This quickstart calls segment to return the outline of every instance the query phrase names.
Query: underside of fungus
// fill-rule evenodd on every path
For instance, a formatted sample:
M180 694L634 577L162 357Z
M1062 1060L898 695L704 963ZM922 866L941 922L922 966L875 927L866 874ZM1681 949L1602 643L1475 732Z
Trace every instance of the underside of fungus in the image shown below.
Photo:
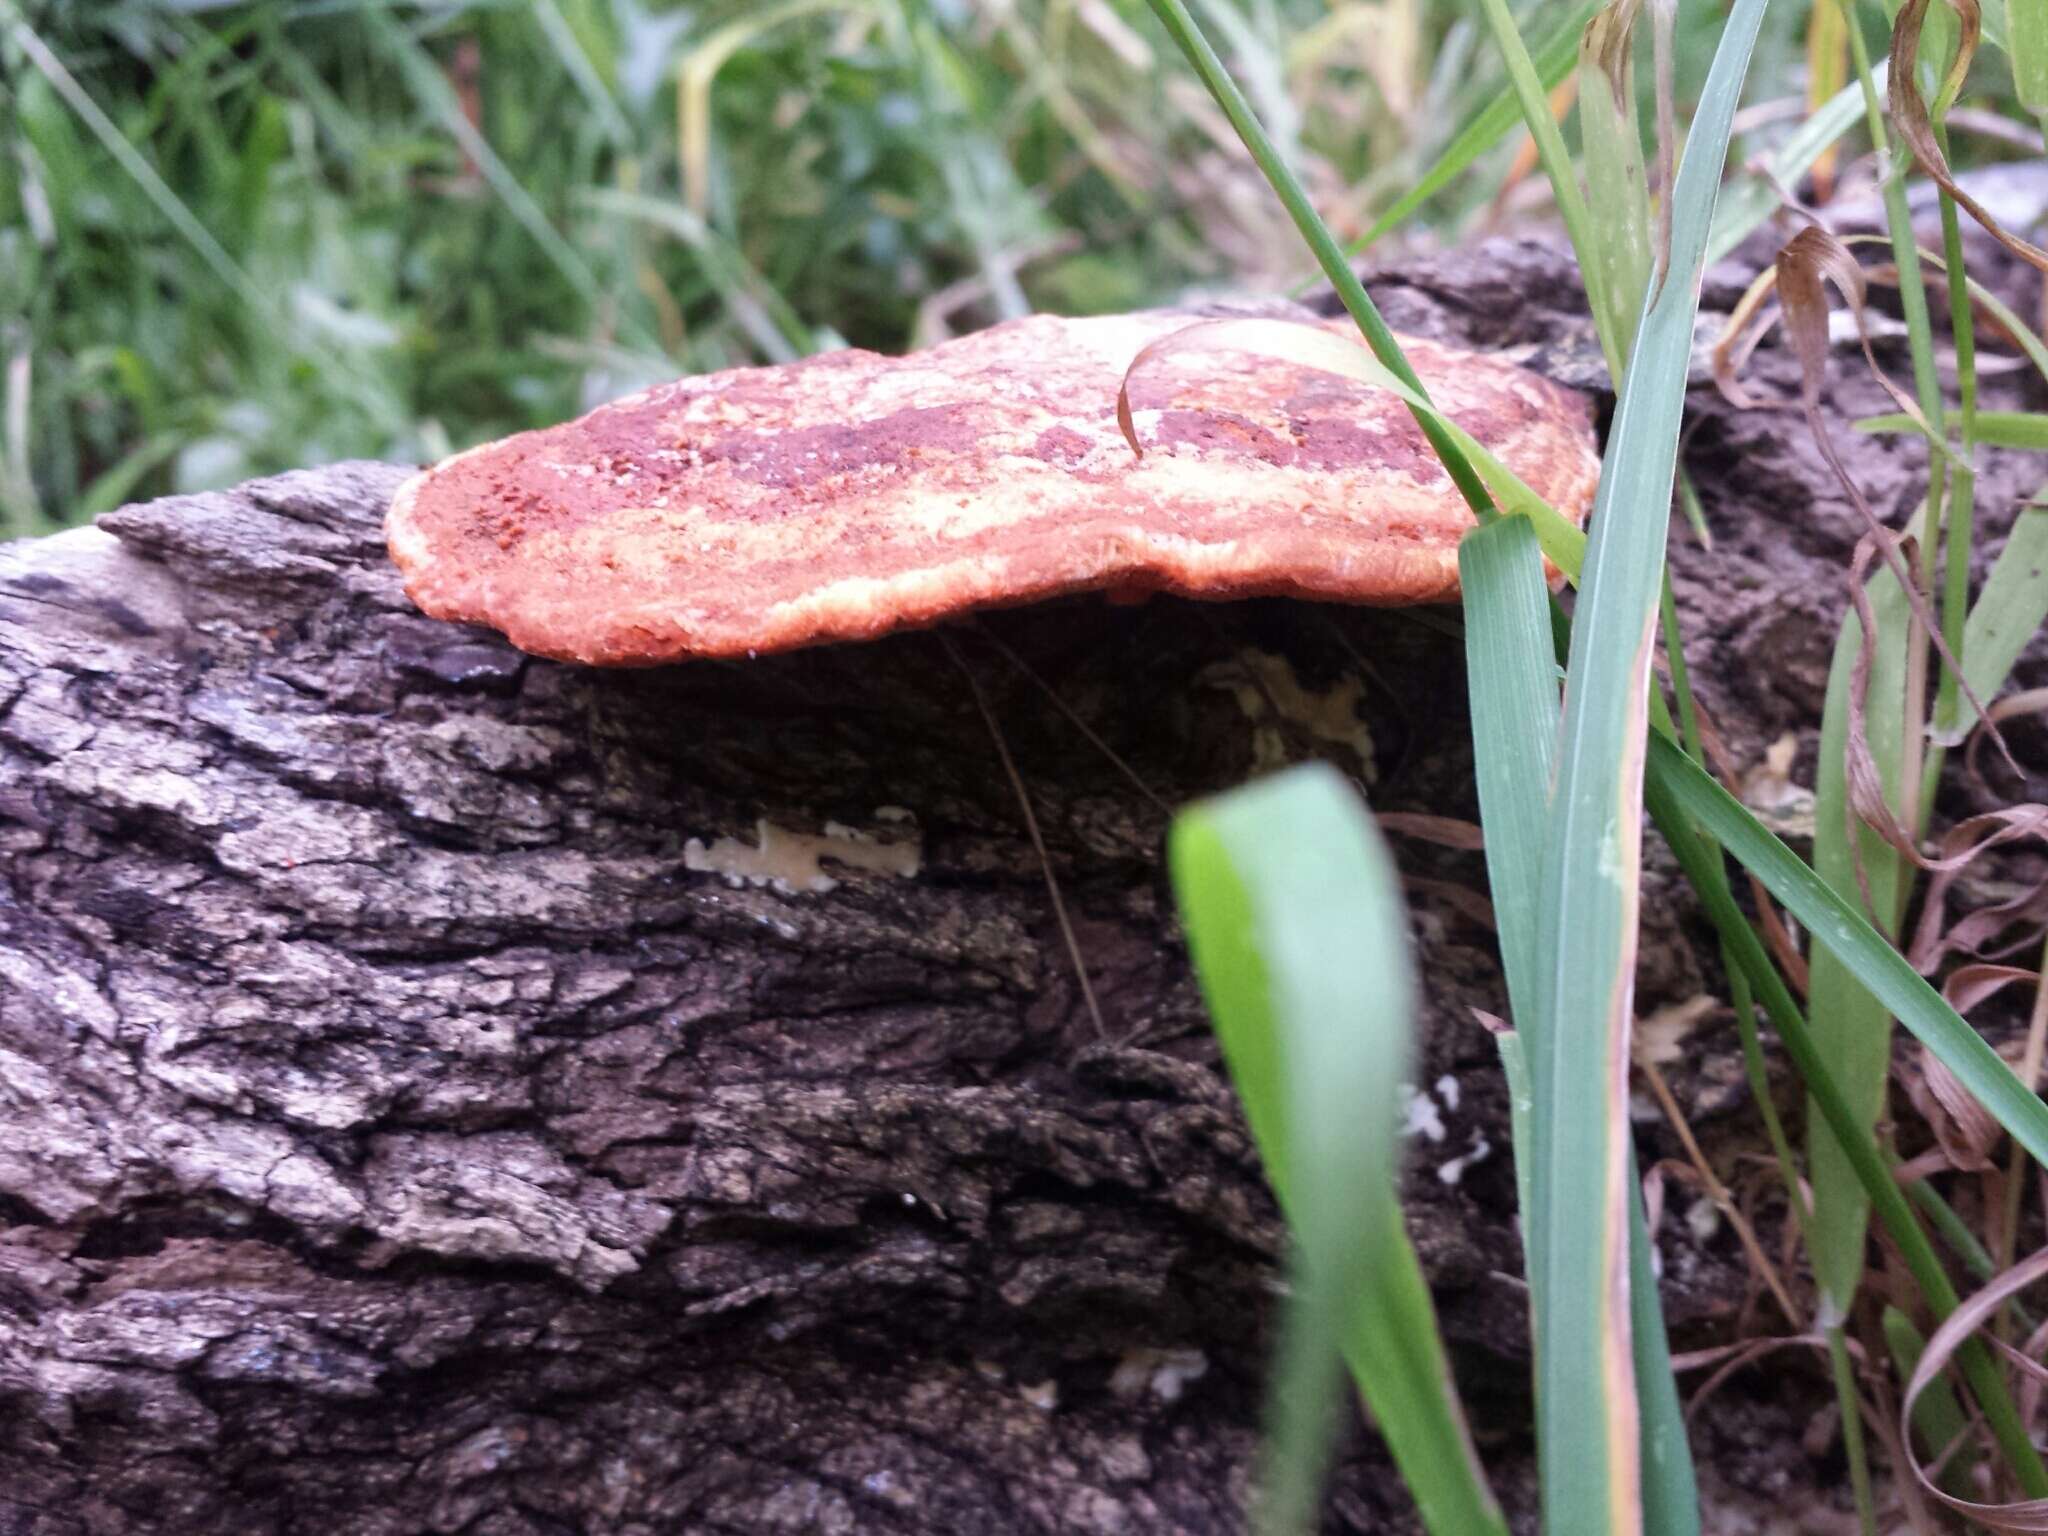
M1447 600L1457 594L1456 544L1472 518L1404 406L1390 393L1274 356L1158 351L1128 385L1140 456L1118 431L1117 394L1139 352L1192 321L1183 311L1087 319L1025 318L900 359L847 350L784 366L726 371L654 387L566 424L477 447L413 478L396 496L388 520L389 545L417 605L433 616L489 624L532 653L592 664L641 665L874 637L974 610L1087 591L1219 599L1266 595L1385 605ZM1504 360L1411 339L1403 345L1439 406L1568 517L1583 518L1599 474L1586 401Z

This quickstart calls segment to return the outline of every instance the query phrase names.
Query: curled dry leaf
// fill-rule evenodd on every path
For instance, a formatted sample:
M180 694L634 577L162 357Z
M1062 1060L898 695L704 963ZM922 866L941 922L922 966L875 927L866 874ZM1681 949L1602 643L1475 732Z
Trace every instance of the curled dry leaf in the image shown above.
M1997 1121L1924 1044L1918 1051L1916 1067L1906 1075L1908 1097L1932 1131L1950 1167L1961 1171L1984 1172L1995 1167L1990 1155L2005 1135Z
M1965 1301L1930 1337L1901 1399L1897 1420L1900 1445L1909 1447L1912 1412L1919 1398L1950 1364L1960 1346L1999 1310L2006 1300L2048 1275L2048 1248L2003 1273ZM1999 1504L1962 1499L1938 1487L1928 1466L1908 1450L1907 1458L1916 1479L1927 1494L1948 1508L1990 1530L2015 1536L2048 1536L2048 1499L2025 1499ZM2020 1356L2018 1362L2031 1373L2040 1369L2030 1358ZM2007 1350L2008 1359L2019 1352Z
M2048 918L2048 879L2027 887L2003 901L1975 909L1944 929L1949 894L1967 865L1993 848L2018 840L2033 838L2048 840L2048 806L2027 803L1969 818L1949 829L1939 841L1937 857L1922 862L1933 872L1909 954L1910 962L1924 974L1932 974L1950 953L1983 954L1984 946L2020 923L2030 925L2025 943L2034 940L2033 926ZM1997 953L2009 953L2015 944Z
M2048 687L2024 690L1994 702L1990 710L1971 735L1965 754L1966 766L1973 779L1981 786L1985 784L1977 759L1979 749L1986 733L1986 722L1997 724L2013 718L2048 712Z
M1769 400L1751 393L1739 378L1755 350L1779 318L1779 310L1774 301L1777 273L1774 265L1758 272L1727 316L1711 351L1712 377L1719 392L1736 410L1793 409L1793 402Z
M1971 964L1958 967L1946 980L1943 987L1943 998L1959 1013L1965 1013L2009 985L2016 983L2039 984L2039 972L2022 967L1993 964Z
M1974 220L2016 256L2048 274L2048 251L2010 232L1957 182L1941 150L1926 101L1920 94L1916 77L1920 39L1931 0L1906 0L1895 20L1888 76L1892 120L1922 169ZM1980 42L1982 22L1979 0L1942 0L1958 16L1960 37L1956 54L1937 98L1945 106L1959 91ZM2018 4L2036 3L2040 0L2016 0Z
M1590 64L1600 71L1614 97L1617 112L1626 110L1633 100L1628 88L1632 83L1631 63L1633 55L1634 28L1642 8L1642 0L1610 0L1588 20L1581 38L1580 57L1582 65Z

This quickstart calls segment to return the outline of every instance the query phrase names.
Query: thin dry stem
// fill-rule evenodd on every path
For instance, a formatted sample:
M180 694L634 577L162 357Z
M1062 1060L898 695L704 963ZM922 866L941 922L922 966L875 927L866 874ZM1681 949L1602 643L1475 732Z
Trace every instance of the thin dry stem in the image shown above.
M1099 1039L1106 1040L1109 1034L1079 947L1028 792L1015 765L1002 732L979 681L949 636L939 631L937 638L966 680L977 707L987 727L1014 792L1043 871L1055 916L1075 971L1078 984Z

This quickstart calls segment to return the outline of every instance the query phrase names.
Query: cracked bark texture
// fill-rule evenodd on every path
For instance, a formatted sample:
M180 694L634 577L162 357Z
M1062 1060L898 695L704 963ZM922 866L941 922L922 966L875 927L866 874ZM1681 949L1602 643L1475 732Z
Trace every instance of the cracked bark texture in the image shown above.
M1475 815L1455 617L1248 604L1047 605L956 629L750 662L605 673L523 658L492 635L424 620L403 599L378 527L401 468L350 463L126 509L87 528L0 553L0 1536L643 1535L679 1532L1239 1532L1281 1233L1188 977L1161 865L1162 810L1284 759L1324 755L1359 778L1380 811ZM1407 1205L1496 1484L1519 1512L1531 1506L1523 1317L1502 1084L1476 1009L1504 1012L1478 855L1398 836L1426 1002ZM1790 416L1735 418L1703 394L1693 456L1724 549L1711 559L1675 540L1698 669L1740 756L1817 720L1850 515ZM1377 279L1392 319L1428 335L1510 349L1573 381L1590 355L1570 264L1541 244L1500 242ZM1733 1501L1826 1479L1798 1446L1803 1411L1778 1380L1699 1424L1697 1451ZM824 862L831 889L776 889L707 870L766 823L790 833L842 828L919 846L914 876ZM1733 1237L1668 1217L1660 1233L1670 1319L1685 1345L1729 1338L1746 1295ZM1639 1008L1681 1002L1712 986L1697 917L1661 867L1646 912ZM1406 1531L1413 1516L1376 1442L1357 1431L1337 1476L1331 1529ZM1085 1009L1029 836L962 668L986 688L1032 801L1104 1018ZM1675 1070L1701 1124L1744 1123L1732 1030L1704 1024ZM2030 483L1993 465L1979 495L1994 528ZM1865 450L1894 491L1916 471L1908 449ZM1646 1167L1673 1144L1645 1123Z

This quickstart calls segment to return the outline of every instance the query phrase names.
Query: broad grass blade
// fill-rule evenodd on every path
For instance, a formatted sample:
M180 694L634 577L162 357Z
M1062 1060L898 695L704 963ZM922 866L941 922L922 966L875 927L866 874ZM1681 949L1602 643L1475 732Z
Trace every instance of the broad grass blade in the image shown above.
M1885 781L1888 804L1900 806L1898 774L1910 611L1894 575L1882 570L1865 587L1877 632L1873 641L1853 613L1844 617L1830 669L1815 782L1814 871L1844 901L1858 906L1867 887L1871 913L1886 930L1895 930L1907 882L1903 858L1876 833L1854 822L1849 809L1846 767L1853 673L1859 654L1870 645L1871 672L1863 725ZM1817 1045L1830 1062L1845 1097L1865 1126L1876 1124L1888 1079L1891 1050L1890 1016L1859 979L1857 967L1846 957L1819 948L1810 959L1809 1019ZM1806 1235L1829 1326L1845 1317L1864 1271L1868 1200L1835 1138L1809 1113L1808 1158L1814 1208Z
M1641 1529L1642 1479L1629 1307L1627 1065L1639 888L1642 768L1648 721L1652 649L1693 325L1713 212L1734 114L1765 6L1764 0L1737 0L1715 54L1674 185L1671 259L1646 307L1621 392L1593 517L1573 635L1555 800L1542 882L1545 1047L1532 1053L1538 1108L1537 1180L1554 1193L1546 1208L1538 1336L1539 1398L1547 1433L1539 1449L1547 1527L1557 1532L1621 1532Z
M1402 1225L1395 1193L1399 1085L1411 1061L1414 985L1407 950L1407 920L1394 871L1371 818L1341 775L1326 766L1309 764L1183 811L1169 835L1170 867L1196 969L1251 1127L1296 1241L1281 1370L1272 1387L1268 1472L1260 1529L1276 1533L1312 1529L1331 1425L1327 1396L1341 1349L1432 1533L1506 1533L1503 1520L1479 1469L1456 1402L1426 1283Z
M2038 116L2048 116L2048 7L2022 0L2008 12L2008 51L2012 67L2016 94L2024 107Z
M1652 214L1638 112L1632 44L1642 0L1612 0L1590 21L1581 43L1578 92L1580 131L1594 259L1602 267L1599 288L1609 310L1608 323L1623 359L1627 357L1652 270Z
M1957 1447L1938 1479L1950 1493L1966 1494L1972 1486L1971 1470L1977 1460L1964 1440L1969 1428L1968 1420L1947 1381L1938 1381L1922 1392L1912 1409L1911 1422L1924 1462L1933 1462L1953 1446ZM1926 1342L1910 1320L1895 1307L1886 1306L1882 1315L1882 1327L1898 1380L1906 1381L1915 1376Z
M1460 543L1459 561L1465 616L1466 664L1477 781L1488 865L1515 1028L1526 1049L1542 1039L1539 936L1535 919L1550 809L1560 705L1542 560L1534 526L1524 517L1508 517L1468 533Z
M1540 1040L1552 1026L1538 1015L1542 994L1537 914L1559 711L1550 618L1535 530L1526 518L1510 517L1469 533L1460 546L1461 589L1464 595L1468 685L1488 866L1516 1029L1498 1040L1510 1088L1517 1177L1532 1291L1544 1267L1533 1244L1548 1230L1531 1165L1531 1128L1536 1112L1528 1081L1523 1031ZM1697 1488L1661 1316L1646 1227L1632 1172L1629 1180L1631 1344L1639 1388L1645 1530L1660 1536L1693 1536L1699 1529Z
M1639 1404L1639 1430L1641 1437L1643 1526L1646 1536L1700 1536L1701 1520L1698 1490L1686 1429L1686 1416L1680 1400L1661 1309L1656 1268L1641 1197L1639 1174L1632 1154L1629 1171L1629 1213L1631 1338Z
M2048 620L2048 506L2037 502L2022 508L1970 612L1965 629L1964 674L1978 697L1986 701L2004 684L2025 645ZM1975 720L1975 710L1964 700L1958 700L1960 711L1958 732L1966 732Z

